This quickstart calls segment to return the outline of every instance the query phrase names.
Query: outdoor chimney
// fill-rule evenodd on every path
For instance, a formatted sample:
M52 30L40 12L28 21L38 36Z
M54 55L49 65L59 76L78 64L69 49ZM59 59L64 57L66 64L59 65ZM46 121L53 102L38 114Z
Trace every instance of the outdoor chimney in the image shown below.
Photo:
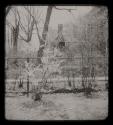
M58 34L61 33L62 33L63 29L63 24L58 24Z

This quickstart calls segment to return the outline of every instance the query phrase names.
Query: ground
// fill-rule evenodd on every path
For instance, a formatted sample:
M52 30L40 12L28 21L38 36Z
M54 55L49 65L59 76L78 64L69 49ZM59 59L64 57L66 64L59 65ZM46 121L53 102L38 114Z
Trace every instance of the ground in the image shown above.
M34 102L31 98L31 97L22 96L16 97L6 97L5 100L5 115L6 119L11 120L96 120L105 119L108 115L108 93L104 91L105 92L100 92L93 94L93 97L91 98L86 98L83 94L83 93L74 94L70 93L66 94L44 94L41 102Z

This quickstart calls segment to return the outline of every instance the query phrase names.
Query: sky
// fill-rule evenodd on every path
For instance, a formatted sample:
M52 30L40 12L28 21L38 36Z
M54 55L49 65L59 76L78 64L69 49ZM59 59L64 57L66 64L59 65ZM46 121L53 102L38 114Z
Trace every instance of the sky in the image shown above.
M57 8L64 8L71 9L75 9L77 10L72 10L70 14L68 11L64 10L58 10L54 8L52 11L52 13L50 19L49 27L51 27L53 29L57 30L58 26L58 24L61 24L74 23L74 24L79 22L79 19L88 13L92 8L92 6L57 6ZM21 44L19 46L20 49L24 50L28 49L26 50L37 50L39 47L39 43L36 35L34 34L33 33L32 41L28 44L24 42L21 42ZM36 16L38 15L37 12L37 10L39 10L38 12L42 12L42 13L41 17L43 21L41 22L44 22L40 24L41 29L43 29L43 26L46 15L47 10L47 6L34 6L34 7L36 11ZM22 22L25 26L26 24L26 14L27 14L23 8L24 7L19 6L18 9L19 12L22 20ZM14 24L14 15L11 11L7 17L7 19L13 26ZM36 17L37 19L39 18L37 17Z
M55 29L57 29L58 25L58 24L62 23L61 24L71 23L69 22L74 23L80 20L78 19L83 16L89 12L92 8L91 6L72 6L74 7L68 6L69 7L63 6L58 6L58 8L69 8L67 9L72 8L77 10L72 10L72 11L70 14L68 11L64 10L59 10L53 9L53 11L51 17L50 26Z
M71 9L75 9L77 10L72 10L70 14L68 11L64 10L58 10L54 8L53 8L50 20L50 22L49 26L53 28L53 29L57 29L58 24L62 23L63 24L69 23L70 22L74 22L74 24L76 20L76 23L79 19L81 17L87 14L92 8L92 6L57 6L57 8L62 8ZM38 15L37 13L37 9L39 10L39 14L41 10L42 13L42 16L41 17L43 21L44 22L47 10L47 6L33 6L35 9L35 15ZM27 13L26 12L24 8L20 6L19 7L17 5L18 9L18 12L19 10L21 18L23 21L24 24L25 22ZM10 12L8 16L9 23L10 21L13 25L14 21L14 14L13 14ZM37 16L35 17L38 18Z

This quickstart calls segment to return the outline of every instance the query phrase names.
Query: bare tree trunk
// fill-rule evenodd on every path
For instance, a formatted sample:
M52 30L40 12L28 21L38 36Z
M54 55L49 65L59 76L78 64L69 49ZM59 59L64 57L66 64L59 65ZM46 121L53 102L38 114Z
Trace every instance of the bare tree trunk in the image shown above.
M40 48L39 48L37 56L38 56L38 64L42 64L41 57L43 56L43 52L44 48L47 35L48 29L49 24L52 11L53 6L48 6L47 11L46 18L43 30L41 42L40 40Z
M15 28L13 26L13 45L14 55L17 55L17 48L18 40L19 28L19 21Z

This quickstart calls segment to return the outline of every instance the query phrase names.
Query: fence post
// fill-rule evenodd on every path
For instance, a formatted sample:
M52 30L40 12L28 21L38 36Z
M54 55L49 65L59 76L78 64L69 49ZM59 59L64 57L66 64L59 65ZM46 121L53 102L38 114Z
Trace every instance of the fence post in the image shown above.
M27 77L27 97L29 97L29 74Z

